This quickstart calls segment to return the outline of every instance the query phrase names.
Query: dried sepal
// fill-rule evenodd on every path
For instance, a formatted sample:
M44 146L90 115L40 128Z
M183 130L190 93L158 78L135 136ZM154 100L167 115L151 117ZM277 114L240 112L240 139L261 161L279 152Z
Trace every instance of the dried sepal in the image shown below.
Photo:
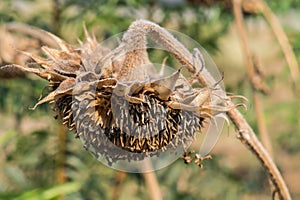
M75 86L75 79L71 78L68 78L60 83L60 84L55 90L51 92L45 97L36 104L33 108L34 109L39 105L48 102L55 101L57 99L67 95L72 95L72 91L74 86Z

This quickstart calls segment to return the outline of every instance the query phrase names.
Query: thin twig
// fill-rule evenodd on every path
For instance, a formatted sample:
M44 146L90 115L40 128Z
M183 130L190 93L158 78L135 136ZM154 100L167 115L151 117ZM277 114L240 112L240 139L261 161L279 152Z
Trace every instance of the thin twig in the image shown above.
M59 0L52 0L52 23L53 33L59 36L60 35L61 21L61 15L62 11L61 4Z
M284 54L286 60L290 69L291 75L292 78L295 85L297 85L299 80L299 65L298 65L296 57L289 42L288 38L283 29L277 17L276 16L269 7L265 1L261 0L256 0L256 3L261 10L260 10L263 15L270 25L273 31Z
M253 97L255 108L256 117L257 121L260 139L261 139L262 143L266 149L269 153L272 158L273 158L273 154L272 145L268 132L263 114L263 109L261 101L258 93L254 91L253 93Z
M258 95L258 88L256 87L255 76L256 78L255 69L254 62L253 62L249 47L245 30L243 23L242 9L241 5L241 1L237 0L233 0L233 7L236 24L238 32L241 42L243 53L245 58L248 75L250 82L252 86L253 94L253 98L255 107L255 111L257 119L260 136L262 140L262 142L268 151L271 157L272 157L272 151L271 144L265 123L264 121L262 107L261 102ZM271 188L274 192L275 187L272 182L272 180L270 180Z
M125 179L127 174L126 173L121 171L117 171L116 174L116 178L115 176L116 182L112 190L112 200L117 200L119 199L121 190L122 184L123 183Z
M290 69L290 73L295 87L295 95L298 102L298 105L300 105L300 92L299 71L299 65L293 50L289 42L288 38L281 25L278 19L264 0L256 0L261 12L270 25L284 54L286 60ZM299 119L300 117L300 109L298 106L298 110L297 112ZM300 124L299 122L298 125Z
M263 112L263 107L262 103L260 99L260 93L264 95L269 95L270 91L266 86L264 82L264 74L262 70L263 67L260 59L256 56L252 58L256 71L256 77L252 77L258 79L259 83L258 85L254 85L252 86L253 90L253 97L255 108L256 117L257 121L260 139L261 139L262 143L270 154L270 156L274 159L273 155L272 144L267 128ZM254 82L253 80L252 83Z
M263 137L262 141L265 145L269 152L268 158L271 159L272 152L271 148L271 144L268 135L266 127L263 120L262 108L260 100L255 85L254 79L256 75L255 72L254 62L253 62L248 43L247 42L247 38L243 23L241 0L233 0L233 10L239 37L240 37L242 48L245 59L248 75L253 91L253 97L255 105L255 109L260 132ZM273 181L274 177L270 174L270 178L271 188L273 190L275 189L274 195L279 189L279 185ZM253 144L256 146L254 146L242 137L241 140L245 142L245 144L251 145L247 147L253 150L260 147L262 145ZM257 157L262 160L262 155L259 155L259 152L257 152ZM278 192L280 198L283 198L284 196ZM291 198L289 196L285 196L288 197L283 199ZM244 134L240 134L240 136L242 135ZM262 164L266 165L266 163Z
M262 80L261 76L255 73L255 65L258 62L254 63L252 54L251 54L249 46L247 40L246 32L243 23L243 17L242 12L241 1L239 0L234 0L233 3L234 16L235 18L238 34L240 38L243 54L245 58L246 65L245 65L247 69L249 79L252 87L254 104L255 106L255 110L258 126L259 134L261 138L263 144L272 157L272 148L267 129L265 123L264 119L263 114L262 104L259 98L259 93L258 95L258 91L263 88L259 85L264 85L260 83L257 82L262 82Z
M40 29L27 25L15 22L5 24L8 31L13 31L25 34L30 36L39 40L43 43L51 47L58 47L56 42L52 38L45 34L45 31L41 31Z
M58 148L57 157L56 176L56 182L59 184L65 183L67 181L66 168L66 149L67 139L66 128L61 124L58 125L57 138L57 150ZM65 197L61 196L60 195L59 200L63 200L64 198Z

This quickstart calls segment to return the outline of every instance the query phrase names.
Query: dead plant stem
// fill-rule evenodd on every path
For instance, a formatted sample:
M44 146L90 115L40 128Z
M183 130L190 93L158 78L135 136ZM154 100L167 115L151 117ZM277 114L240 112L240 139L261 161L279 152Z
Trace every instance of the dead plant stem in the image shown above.
M272 146L271 144L269 135L266 127L265 122L263 115L263 110L261 101L259 97L258 90L256 87L258 84L254 82L258 79L255 79L257 75L255 73L255 66L253 61L253 57L250 51L250 49L247 40L246 32L243 23L243 19L241 1L239 0L234 0L233 5L235 21L236 21L236 25L238 33L241 43L243 54L245 58L246 65L245 65L248 73L248 77L251 85L252 87L253 97L255 108L255 112L257 120L259 133L262 143L266 148L272 158Z
M147 186L149 190L150 195L152 200L161 200L163 199L162 196L158 182L155 174L154 171L150 171L152 172L147 172L142 174L145 180Z
M112 200L118 200L120 196L122 185L125 179L127 174L126 173L121 171L117 171L116 174L116 178L115 176L116 182L113 188L112 193Z
M141 170L146 170L147 172L142 173L142 175L145 181L147 187L149 191L150 196L152 200L163 200L162 195L154 170L153 172L153 167L151 161L152 160L144 160L144 161L140 167L143 169Z
M285 200L290 200L291 198L289 191L283 178L281 174L272 159L269 154L261 144L254 132L247 122L243 117L240 112L236 109L233 109L227 113L229 117L237 129L238 129L239 135L238 137L242 143L246 145L251 152L255 155L262 164L265 169L269 175L272 182L275 188L274 192L278 193L279 198Z
M65 169L66 163L65 165L66 159L66 149L67 139L66 128L62 125L60 124L56 126L58 126L57 137L57 150L58 148L57 157L56 178L56 182L59 184L65 183L67 181L66 168ZM58 200L63 200L64 198L63 196L59 196Z
M240 140L257 158L265 169L269 175L272 182L275 187L275 191L281 199L288 200L292 199L285 182L281 174L269 154L259 141L254 132L250 126L241 114L237 109L232 109L226 113L230 119L235 126L238 131ZM155 24L143 21L139 21L140 24L136 24L136 26L143 27L145 28L145 34L148 33L156 42L160 44L173 55L177 58L179 62L189 70L193 74L197 73L196 68L191 61L193 57L190 52L169 33L157 25ZM216 81L214 79L204 66L200 74L198 72L198 81L204 86L210 86L214 85ZM234 107L233 102L229 101L228 106Z
M251 137L248 130L244 133L243 129L240 129L240 140L244 143L256 154L257 158L261 160L263 165L265 166L270 176L271 189L274 191L273 196L274 198L276 193L280 199L291 199L285 183L283 184L277 182L276 179L279 180L278 178L273 175L280 175L279 171L275 168L273 172L269 171L271 167L275 166L274 162L271 159L272 152L271 148L271 144L264 121L262 107L262 105L259 98L257 89L255 85L254 79L256 75L255 72L254 64L248 43L247 42L247 38L245 29L243 24L242 5L241 7L242 0L233 0L233 10L237 28L238 34L240 38L242 49L245 59L249 80L252 86L253 92L253 96L255 107L255 111L257 118L258 125L260 134L262 138L262 141L266 148L268 149L269 153L265 150L256 137L255 134ZM247 137L252 138L252 140L246 139L244 138Z
M53 33L59 36L60 35L61 21L61 11L62 13L61 2L58 0L52 0L52 23Z
M258 93L258 92L253 91L253 97L255 108L256 117L258 126L258 129L260 134L260 138L267 151L268 151L271 157L274 158L273 155L272 145L268 132L266 125L265 119L263 115L263 106Z
M284 54L286 60L290 69L291 76L295 85L297 85L299 80L299 67L297 62L296 57L289 42L288 38L283 29L277 17L276 16L269 7L265 1L261 0L257 0L257 4L258 2L260 4L261 12L270 25L273 31Z
M57 43L51 38L46 35L45 36L45 32L40 30L40 29L27 25L15 22L13 22L6 24L7 31L13 31L25 34L37 39L41 41L42 43L51 47L57 47Z

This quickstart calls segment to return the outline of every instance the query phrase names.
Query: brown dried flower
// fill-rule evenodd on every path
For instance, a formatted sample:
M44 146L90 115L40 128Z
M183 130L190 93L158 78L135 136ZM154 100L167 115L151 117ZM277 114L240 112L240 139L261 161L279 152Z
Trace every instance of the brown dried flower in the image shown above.
M54 49L44 46L41 50L47 55L47 59L28 53L24 53L32 58L41 68L36 68L28 66L12 65L6 67L11 68L16 68L26 72L31 72L49 81L49 87L53 90L48 95L37 103L35 107L46 102L54 103L54 109L65 125L76 132L76 137L80 137L84 142L85 147L93 153L95 157L104 157L111 164L119 160L141 160L146 157L157 155L169 149L176 151L179 147L186 151L186 146L190 144L206 119L212 119L216 114L227 112L230 108L226 106L226 97L212 98L212 89L218 89L217 84L211 88L192 88L189 82L198 81L197 74L203 69L204 61L199 50L195 49L192 55L168 32L154 23L143 20L139 20L132 23L118 47L112 50L103 47L85 31L86 43L81 42L81 47L73 47L52 34L48 33L57 43L61 49ZM168 76L156 72L153 65L148 57L146 33L150 35L153 40L161 45L194 75L187 81L183 76L180 69Z

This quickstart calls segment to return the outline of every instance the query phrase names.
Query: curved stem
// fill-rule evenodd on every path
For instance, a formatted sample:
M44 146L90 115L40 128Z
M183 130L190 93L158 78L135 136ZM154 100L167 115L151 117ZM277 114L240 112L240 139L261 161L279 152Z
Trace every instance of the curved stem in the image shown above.
M240 112L236 109L233 109L227 113L229 117L237 129L239 133L239 138L242 143L256 156L263 166L269 175L271 180L275 187L276 191L273 192L277 192L281 200L282 199L288 200L292 198L291 197L287 187L281 174L272 159L269 154L261 144L256 135L245 119L243 117Z
M13 31L25 34L30 36L39 40L46 45L50 46L51 47L57 47L57 43L50 37L47 36L49 35L45 35L45 31L41 31L40 29L34 27L19 23L15 22L13 22L6 24L7 31Z
M266 170L269 175L271 180L275 187L276 191L281 199L285 199L289 200L291 197L285 182L281 174L269 154L262 145L256 136L256 135L250 126L241 114L236 108L231 110L226 113L230 119L235 126L238 131L240 141L255 155L262 165ZM159 26L153 23L143 20L139 20L134 22L131 27L135 27L134 25L140 27L144 30L144 34L148 33L157 43L161 45L178 59L179 62L184 66L192 73L196 73L196 69L192 62L192 54L178 41L168 32ZM212 86L215 82L214 78L211 75L205 68L198 75L198 79L200 83L204 86ZM229 106L234 106L233 102L228 102Z
M261 11L264 16L270 25L274 33L274 34L277 39L280 46L284 54L286 60L290 69L291 76L295 85L300 84L298 83L299 79L299 65L298 65L296 57L289 42L288 38L283 29L277 17L276 16L269 7L263 0L258 0L257 3L261 5L262 10Z

